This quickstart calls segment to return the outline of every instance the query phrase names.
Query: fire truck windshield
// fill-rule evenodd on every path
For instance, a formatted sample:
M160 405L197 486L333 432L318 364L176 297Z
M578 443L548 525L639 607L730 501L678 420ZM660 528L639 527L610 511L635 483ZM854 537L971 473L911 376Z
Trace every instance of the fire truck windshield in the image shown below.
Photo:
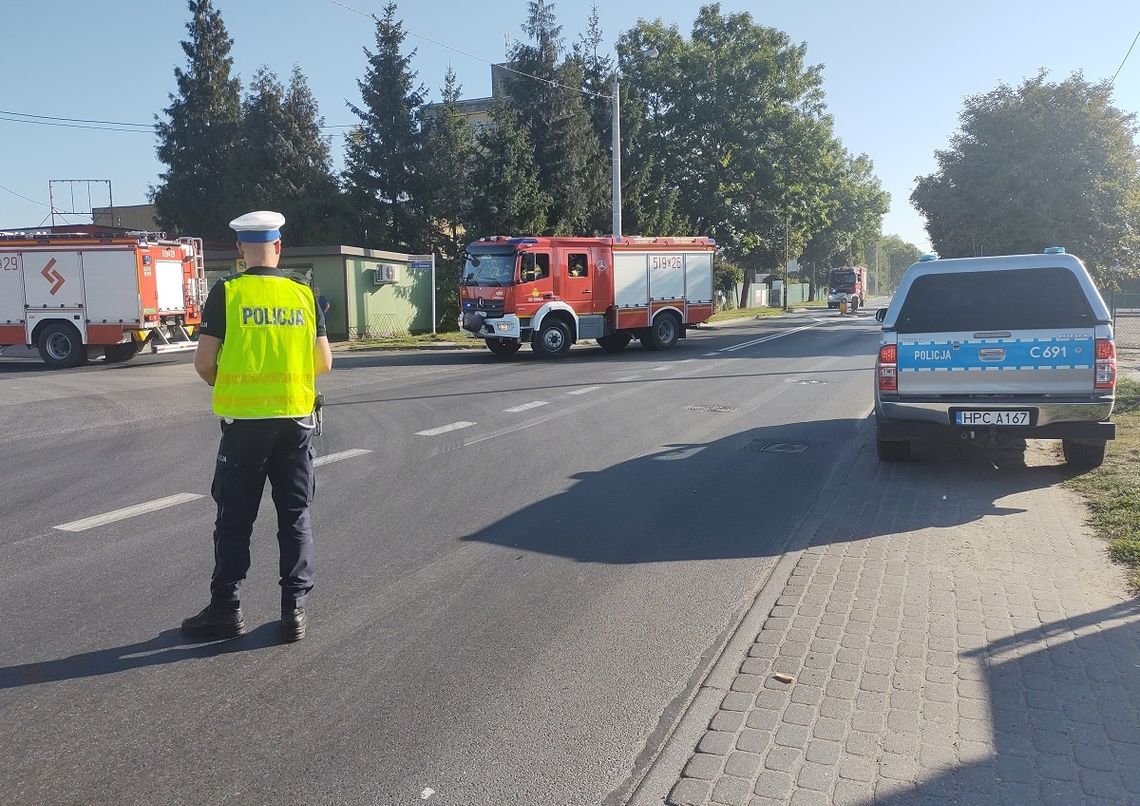
M463 284L470 286L503 286L513 284L516 261L516 254L511 253L469 254L463 272Z
M833 271L830 276L829 283L830 287L837 291L850 292L854 290L854 286L856 282L856 275L854 271L850 270Z

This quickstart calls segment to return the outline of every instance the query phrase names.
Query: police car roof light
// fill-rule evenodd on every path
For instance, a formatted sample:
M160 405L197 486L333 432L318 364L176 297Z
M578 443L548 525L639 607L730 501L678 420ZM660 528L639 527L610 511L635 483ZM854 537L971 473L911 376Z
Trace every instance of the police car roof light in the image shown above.
M1065 254L1066 252L1065 247L1057 246L1052 246L1044 249L1043 252L1045 254Z
M928 262L938 260L939 256L935 253L927 253L919 256L918 261L921 262Z

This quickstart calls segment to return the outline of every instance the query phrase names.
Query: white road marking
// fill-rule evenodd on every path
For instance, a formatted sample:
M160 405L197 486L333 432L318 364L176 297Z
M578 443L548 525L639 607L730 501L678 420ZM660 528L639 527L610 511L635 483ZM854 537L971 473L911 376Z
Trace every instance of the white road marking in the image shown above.
M464 421L457 422L431 429L428 429L416 432L416 435L423 436L434 436L474 426L477 423Z
M435 790L429 787L423 790L420 795L420 800L427 800L431 798L435 794Z
M532 409L544 406L550 403L547 401L536 400L523 404L505 409L504 412L509 413L520 413Z
M58 530L73 532L79 532L139 515L144 514L202 498L202 494L186 493L178 494L115 510L98 515L53 527Z
M351 449L318 457L314 461L314 466L317 467L327 464L371 453L372 451L368 449L358 449Z
M651 368L651 371L657 372L666 370L670 369L672 365L661 365L656 367Z
M596 386L591 386L582 388L572 391L565 393L571 395L581 395L586 394L601 388L602 387Z
M799 332L816 327L816 323L773 334L746 342L722 348L716 352L720 353L731 352L767 342L787 336Z
M715 352L711 352L704 354L704 357L714 357L718 355L718 352L714 351Z
M514 433L545 423L563 416L565 412L560 413L556 412L545 416L516 425L504 428L479 437L468 440L463 443L463 447L468 447L500 437Z
M628 375L613 379L613 383L620 383L638 380L640 376L636 375Z

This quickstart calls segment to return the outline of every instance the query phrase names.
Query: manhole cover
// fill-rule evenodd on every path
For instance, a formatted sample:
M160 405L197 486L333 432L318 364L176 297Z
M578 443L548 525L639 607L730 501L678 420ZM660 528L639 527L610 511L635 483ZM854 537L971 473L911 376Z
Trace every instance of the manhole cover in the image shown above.
M805 385L815 385L828 384L829 382L821 379L807 378L791 378L786 381L790 383Z
M807 447L807 442L769 442L762 448L760 448L760 453L765 454L803 454Z
M726 406L700 404L685 407L687 411L719 414L734 413L738 411L737 408Z

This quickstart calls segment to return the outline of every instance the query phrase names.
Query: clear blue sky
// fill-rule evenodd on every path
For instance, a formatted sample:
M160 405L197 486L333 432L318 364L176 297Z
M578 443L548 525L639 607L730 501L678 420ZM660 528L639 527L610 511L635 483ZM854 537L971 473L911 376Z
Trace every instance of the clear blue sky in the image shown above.
M1092 80L1112 76L1140 26L1140 4L1134 0L1001 0L962 0L953 4L890 0L761 3L730 0L721 5L727 11L742 10L808 44L810 61L825 65L825 88L838 133L851 151L868 153L893 201L883 228L926 246L925 230L908 200L915 176L932 171L934 150L945 146L956 125L964 96L992 89L999 81L1017 82L1045 66L1058 79L1079 68ZM186 5L176 0L117 0L113 2L4 0L4 44L0 49L0 109L43 115L135 122L150 122L174 87L172 67L185 61L178 44L185 34ZM235 69L245 80L263 63L285 76L296 62L309 79L328 124L352 123L344 99L358 100L355 81L364 68L362 46L374 43L371 23L327 0L217 0L234 42ZM112 180L116 204L142 203L159 170L151 134L57 128L0 121L0 185L39 202L47 202L49 178L102 178ZM507 35L519 38L526 0L404 0L399 9L408 29L491 60L502 60ZM662 18L688 32L700 4L694 0L603 0L599 3L607 44L641 18ZM412 36L407 43L419 50L413 64L435 97L448 63L455 67L468 98L490 94L489 66ZM0 227L38 225L49 209L0 190ZM1140 112L1140 43L1116 79L1116 105L1130 112ZM569 41L585 26L590 0L559 0L556 11ZM348 5L371 13L382 8L382 0L343 0ZM332 142L338 165L342 139Z

